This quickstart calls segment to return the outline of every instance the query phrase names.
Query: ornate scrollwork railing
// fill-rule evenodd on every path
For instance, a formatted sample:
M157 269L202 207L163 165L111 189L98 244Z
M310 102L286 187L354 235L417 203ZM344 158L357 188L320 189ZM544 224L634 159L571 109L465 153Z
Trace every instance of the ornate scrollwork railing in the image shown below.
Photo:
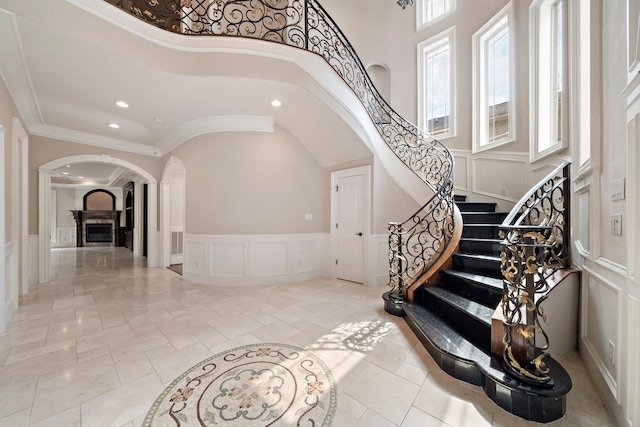
M505 331L503 360L508 371L521 380L539 385L552 384L552 377L545 361L549 344L548 336L542 326L547 320L542 304L547 298L550 288L549 279L558 269L570 267L569 217L570 196L569 164L565 163L556 169L521 199L504 221L500 228L500 235L502 239L501 260L501 267L503 278L503 296L502 300L503 320Z
M251 37L301 48L321 56L334 69L360 100L384 141L400 160L428 185L434 194L421 209L404 222L389 224L390 277L391 296L398 304L403 300L405 287L412 283L440 258L450 240L454 230L453 173L453 156L444 145L403 118L393 110L377 91L355 51L343 33L316 0L104 0L154 25L180 34Z

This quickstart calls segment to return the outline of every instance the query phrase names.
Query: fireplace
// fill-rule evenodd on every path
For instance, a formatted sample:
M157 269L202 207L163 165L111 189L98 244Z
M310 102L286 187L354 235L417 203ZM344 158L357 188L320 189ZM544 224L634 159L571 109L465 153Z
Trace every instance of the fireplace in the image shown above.
M95 243L99 242L104 243L111 243L113 240L113 229L112 224L108 223L107 224L93 223L86 223L86 228L85 241L88 243Z
M119 237L120 231L120 215L122 211L90 210L72 210L76 222L77 238L76 247L91 246L121 246L121 240Z

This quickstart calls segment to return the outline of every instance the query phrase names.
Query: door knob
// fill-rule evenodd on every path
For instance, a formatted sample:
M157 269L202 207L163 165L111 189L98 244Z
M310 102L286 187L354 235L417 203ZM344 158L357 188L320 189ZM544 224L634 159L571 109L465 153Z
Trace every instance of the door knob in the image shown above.
M358 236L363 236L363 233L361 232L355 234Z

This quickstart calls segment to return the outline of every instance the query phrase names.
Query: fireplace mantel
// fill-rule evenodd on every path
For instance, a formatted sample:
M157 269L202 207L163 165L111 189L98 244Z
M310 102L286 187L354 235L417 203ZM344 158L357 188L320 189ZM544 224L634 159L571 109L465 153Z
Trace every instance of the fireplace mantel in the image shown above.
M84 230L83 231L84 225L88 220L105 220L112 221L114 226L114 241L116 246L119 246L118 235L119 237L120 221L120 215L122 211L118 210L71 210L70 212L72 213L76 222L76 244L78 248L84 246L83 242Z

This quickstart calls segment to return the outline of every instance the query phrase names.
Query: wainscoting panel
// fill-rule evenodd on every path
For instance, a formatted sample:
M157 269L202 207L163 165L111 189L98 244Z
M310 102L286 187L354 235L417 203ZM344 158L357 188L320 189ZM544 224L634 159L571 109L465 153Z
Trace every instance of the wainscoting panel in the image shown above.
M288 262L288 241L277 241L257 242L250 242L250 277L286 276L288 272L287 266Z
M325 234L312 234L270 235L185 235L185 255L183 275L186 280L202 284L236 286L264 285L302 281L322 276L325 247L327 239Z
M582 272L588 276L584 282L586 290L583 287L583 316L582 343L584 348L592 359L615 399L620 401L620 366L621 362L620 355L623 347L621 332L621 314L623 309L620 288L615 285L586 266ZM610 358L610 343L614 344L613 358Z
M208 276L208 271L207 242L205 241L191 240L187 239L185 247L185 252L183 266L183 274L186 279L187 271L192 275L195 275L200 277L204 277ZM197 280L192 280L197 282Z
M460 190L464 192L469 192L469 155L454 154L454 162L455 167L454 172L454 190Z
M640 302L636 298L629 296L627 304L628 306L629 320L627 328L627 337L629 349L627 353L631 357L627 357L627 365L626 374L628 387L627 392L626 415L629 426L636 426L640 421L638 418L640 415L640 408L638 404L640 400L640 370L637 356L640 351L640 337L638 333L640 329Z
M244 277L246 274L246 264L245 260L246 246L244 242L227 242L222 241L218 242L209 242L209 259L210 267L209 269L210 275L217 277Z
M372 249L371 252L374 263L372 265L373 278L372 276L371 284L375 286L381 286L389 284L389 252L388 235L383 234L381 235L371 235L371 245Z
M322 241L318 239L314 239L310 240L291 241L293 261L293 273L298 274L311 272L321 270L322 266Z

